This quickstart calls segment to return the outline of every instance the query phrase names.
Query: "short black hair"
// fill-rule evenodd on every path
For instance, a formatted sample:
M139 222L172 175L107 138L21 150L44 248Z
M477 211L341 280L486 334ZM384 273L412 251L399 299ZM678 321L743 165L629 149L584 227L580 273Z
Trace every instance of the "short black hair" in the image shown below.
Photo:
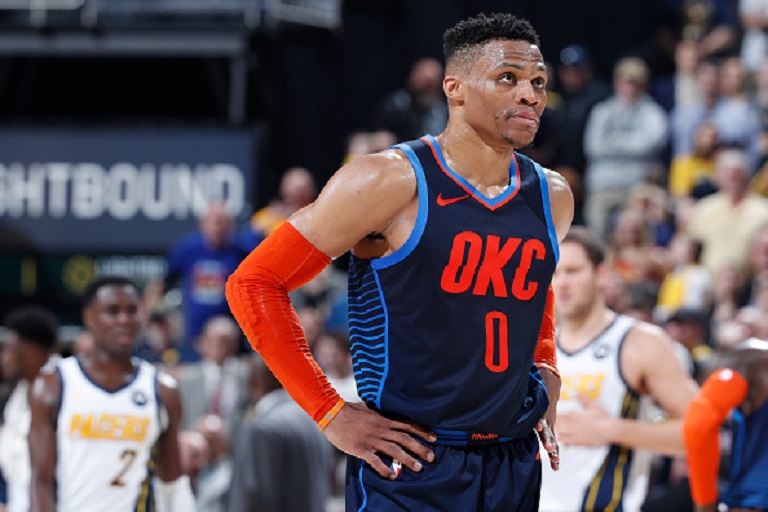
M580 245L586 253L588 258L594 267L597 267L605 261L605 250L603 245L600 241L588 228L581 226L572 226L562 242L563 243L571 242Z
M20 341L33 344L46 352L51 350L57 345L59 324L54 314L42 307L36 306L23 306L10 312L5 316L3 324L7 330L16 333Z
M458 53L470 47L480 45L488 41L500 39L509 40L522 40L539 46L539 39L538 35L528 20L506 13L494 13L488 16L482 13L475 16L465 19L445 31L443 37L443 51L446 64Z
M100 289L106 286L132 286L138 294L138 286L131 278L117 275L103 275L97 277L88 284L82 293L81 297L82 307L86 308L92 304Z

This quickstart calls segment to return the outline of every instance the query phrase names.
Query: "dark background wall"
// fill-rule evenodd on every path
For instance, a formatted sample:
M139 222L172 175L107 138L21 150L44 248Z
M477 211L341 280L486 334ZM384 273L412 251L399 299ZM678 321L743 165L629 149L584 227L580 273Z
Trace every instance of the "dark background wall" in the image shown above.
M544 56L555 60L561 47L579 41L592 49L599 73L607 76L615 59L626 53L643 54L660 72L668 68L670 62L661 57L655 41L660 28L680 2L669 0L356 0L343 2L343 27L337 31L286 24L254 30L250 38L248 105L246 123L265 127L257 206L275 193L279 173L291 164L307 165L323 183L342 161L345 138L351 131L366 128L376 101L403 83L412 61L423 56L441 57L442 32L461 18L480 12L506 11L530 18L541 35ZM73 58L7 57L0 59L0 123L102 125L226 125L228 67L225 59Z

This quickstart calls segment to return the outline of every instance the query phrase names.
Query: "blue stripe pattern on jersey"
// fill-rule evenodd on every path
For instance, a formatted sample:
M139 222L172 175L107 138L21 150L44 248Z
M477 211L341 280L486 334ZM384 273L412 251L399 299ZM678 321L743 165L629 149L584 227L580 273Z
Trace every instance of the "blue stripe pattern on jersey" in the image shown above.
M366 402L375 404L379 408L381 394L388 367L388 359L386 339L387 323L386 307L375 272L371 266L370 260L363 260L352 257L350 262L349 273L349 288L355 292L350 294L348 306L350 344L353 362L353 369L360 397Z

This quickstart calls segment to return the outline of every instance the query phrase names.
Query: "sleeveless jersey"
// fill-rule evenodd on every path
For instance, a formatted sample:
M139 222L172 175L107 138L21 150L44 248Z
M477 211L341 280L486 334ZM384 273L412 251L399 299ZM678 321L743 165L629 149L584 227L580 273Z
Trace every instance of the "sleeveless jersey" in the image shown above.
M57 446L57 511L62 512L98 512L107 511L122 512L148 510L151 455L153 447L161 432L160 407L157 392L157 370L145 361L134 360L137 369L131 382L116 391L108 391L93 383L85 373L76 357L70 357L61 361L58 367L62 384L62 392L56 432Z
M732 449L730 473L726 490L723 494L722 501L730 507L753 508L768 510L768 443L766 443L766 433L768 433L768 401L756 411L747 417L737 410L733 412L732 431Z
M543 467L540 510L544 512L611 511L638 512L647 493L651 459L651 453L616 445L594 447L560 446L560 471L553 471L546 462ZM610 416L628 419L645 419L649 414L650 399L642 397L628 386L620 370L619 362L624 339L638 321L619 314L610 325L587 345L574 353L567 352L557 345L558 366L562 379L561 394L557 409L558 414L580 409L579 394L596 401ZM547 457L542 446L541 453L543 461Z
M391 417L407 418L445 434L468 433L480 440L527 436L548 407L546 392L533 360L550 281L556 264L558 247L551 215L548 187L543 169L525 156L515 154L510 166L510 186L496 198L488 198L447 166L436 138L428 136L396 147L408 156L418 183L418 213L412 233L402 248L384 257L370 260L351 257L349 276L349 323L354 372L360 397L372 407Z

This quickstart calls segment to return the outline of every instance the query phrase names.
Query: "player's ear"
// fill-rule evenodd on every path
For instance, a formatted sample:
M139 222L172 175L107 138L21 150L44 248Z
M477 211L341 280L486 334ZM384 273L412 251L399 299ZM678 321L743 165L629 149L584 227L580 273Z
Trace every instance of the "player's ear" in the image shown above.
M456 102L460 104L463 103L463 99L464 90L463 81L457 75L447 75L443 81L443 90L445 95L449 102Z

